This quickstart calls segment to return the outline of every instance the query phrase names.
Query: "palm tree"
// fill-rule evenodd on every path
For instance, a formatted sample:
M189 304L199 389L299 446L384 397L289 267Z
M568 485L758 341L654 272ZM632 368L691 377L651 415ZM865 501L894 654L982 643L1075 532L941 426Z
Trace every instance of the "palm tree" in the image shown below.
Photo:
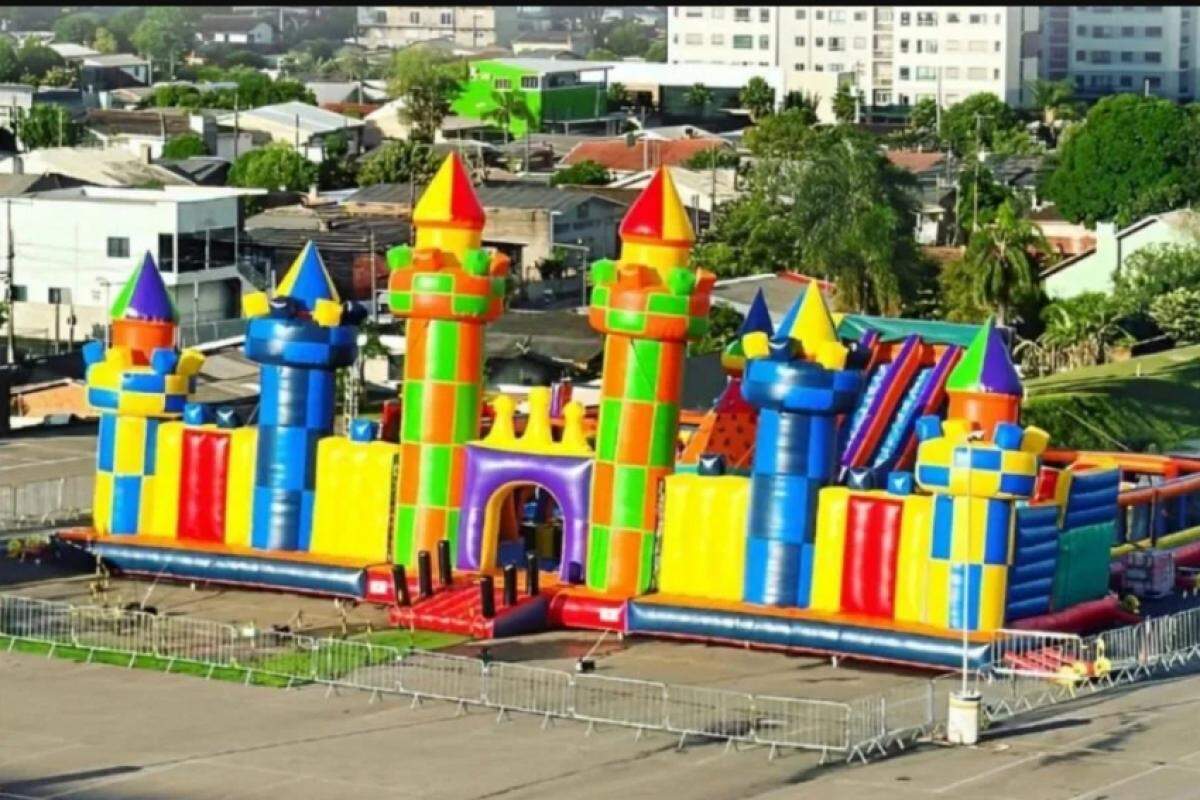
M1049 246L1039 227L1024 217L1016 202L1009 198L1003 202L997 210L995 218L972 234L966 253L967 261L977 273L976 291L980 302L995 307L998 324L1005 325L1010 311L1020 294L1033 288L1037 280L1035 251L1050 253Z
M1040 79L1029 82L1028 87L1031 93L1033 106L1041 111L1043 116L1043 122L1050 127L1065 108L1069 108L1069 104L1073 96L1074 87L1069 79L1054 81Z
M607 103L610 110L618 109L625 105L628 101L628 92L624 84L619 82L615 82L608 85L606 96Z
M762 77L755 76L749 80L739 93L738 99L741 104L749 113L752 121L757 122L760 118L768 115L773 111L775 102L775 92Z
M686 92L684 98L687 105L696 109L698 114L702 115L706 108L713 101L713 95L711 90L702 83L694 83Z
M510 90L502 92L493 90L492 95L493 107L482 114L483 118L496 124L503 132L505 145L509 142L510 127L514 121L523 121L528 127L531 117L530 111L523 95L517 92Z
M363 103L363 87L362 82L370 68L369 62L363 52L355 48L345 46L337 54L335 60L338 69L344 76L357 83L358 102Z

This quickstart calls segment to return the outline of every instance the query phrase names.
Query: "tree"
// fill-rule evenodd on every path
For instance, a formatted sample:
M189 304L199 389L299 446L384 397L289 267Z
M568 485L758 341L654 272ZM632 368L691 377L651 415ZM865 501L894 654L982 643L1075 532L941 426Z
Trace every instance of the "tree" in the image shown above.
M74 13L59 18L54 25L55 41L82 44L92 41L99 23L97 15L90 13Z
M1039 338L1042 345L1049 353L1053 367L1058 365L1060 355L1066 355L1068 368L1072 368L1103 363L1109 346L1128 338L1121 325L1123 314L1119 304L1110 296L1101 292L1085 292L1073 297L1054 301L1043 309L1042 316L1045 322L1045 330Z
M118 43L118 51L133 49L132 35L145 16L146 9L139 7L131 7L107 19L105 26L114 36Z
M398 112L402 120L411 125L415 138L432 143L444 117L449 113L452 101L460 92L462 65L448 60L426 47L409 47L393 55L389 70L390 76L388 86L391 94L402 101Z
M512 90L502 92L493 90L491 95L492 107L483 112L482 117L500 128L503 134L504 141L506 145L515 123L519 122L527 129L531 122L532 116L523 94Z
M1064 79L1057 81L1038 79L1027 84L1031 94L1033 107L1041 111L1044 124L1052 125L1060 112L1064 108L1068 108L1074 94L1074 86L1070 79Z
M606 185L612 181L612 176L604 166L591 160L585 160L559 170L551 177L551 185Z
M1200 342L1200 287L1180 287L1158 297L1150 305L1150 315L1161 330L1179 344Z
M784 96L783 107L784 111L793 111L800 112L806 119L806 125L814 125L817 121L817 111L820 101L820 96L814 93L799 91L790 91Z
M1167 100L1128 94L1103 97L1089 112L1085 120L1069 132L1060 146L1057 166L1046 181L1045 190L1067 219L1092 226L1099 221L1112 220L1123 227L1146 215L1176 208L1200 198L1200 125L1186 110Z
M938 111L937 101L929 96L921 99L911 108L907 122L908 126L913 129L931 131L936 135Z
M131 42L140 54L157 61L167 62L170 75L174 76L176 61L192 50L195 40L195 28L191 16L178 7L165 6L150 8L131 36Z
M644 57L647 62L665 63L667 59L667 47L665 42L661 41L655 41L649 45L645 52Z
M802 125L786 147L782 137L773 139L773 145L747 173L742 196L718 208L713 226L702 234L692 260L726 277L792 269L837 282L839 305L872 313L897 313L917 302L923 292L933 292L934 271L921 256L914 238L915 177L889 163L871 136L846 126L814 130ZM796 112L786 112L766 118L769 123Z
M629 94L623 83L615 82L608 85L606 93L606 99L607 105L610 110L617 110L629 103Z
M698 152L684 162L685 167L695 170L710 170L714 168L726 169L737 168L740 163L740 158L737 152L731 148L721 147L713 147Z
M93 49L102 54L116 54L119 50L119 44L115 35L107 29L103 27L98 27L94 34L91 45Z
M179 134L171 138L163 145L162 158L180 160L197 156L204 156L210 154L201 136L195 133Z
M739 93L739 101L744 108L748 110L752 121L757 121L773 112L775 103L775 92L762 77L756 76L751 78Z
M375 150L362 161L358 173L358 185L363 186L385 183L417 182L422 183L432 177L438 165L437 160L428 146L412 141L397 141L387 142Z
M317 179L317 166L285 144L276 142L260 149L251 151L239 157L230 170L228 177L229 185L250 188L260 188L276 191L306 191Z
M978 212L978 224L982 225L993 221L1000 206L1005 202L1015 198L1012 192L1002 184L996 181L992 172L985 166L972 159L959 172L956 196L955 214L958 230L958 242L965 242L976 229L976 208Z
M76 76L75 71L65 66L60 66L49 69L41 78L39 85L50 87L70 87L75 84Z
M67 147L76 145L82 136L81 126L75 122L62 106L47 104L35 103L29 111L18 109L14 126L16 135L26 151L37 149L62 146Z
M976 272L978 300L995 309L997 321L1002 325L1008 324L1011 311L1020 295L1033 289L1037 281L1037 265L1032 251L1050 252L1050 248L1037 225L1024 218L1017 203L1007 199L1000 205L992 221L983 225L971 236L966 253L966 260Z
M832 102L834 114L838 121L842 123L854 122L857 116L858 108L861 97L857 93L852 91L848 84L841 83L838 87Z
M356 186L356 171L354 163L349 157L348 142L344 134L339 131L324 137L322 141L322 160L318 168L318 187L323 190L334 190Z
M745 144L755 156L764 157L787 158L803 146L814 130L815 116L808 107L788 109L777 114L769 115L745 134Z
M712 91L702 83L695 83L686 90L684 98L687 105L695 109L698 115L702 115L713 99Z
M594 48L585 55L586 60L593 61L619 61L620 57L613 51L605 48Z
M939 135L951 148L956 155L962 156L975 151L978 145L990 150L995 132L1013 127L1016 123L1016 117L1011 107L991 93L984 92L972 95L944 110Z
M1129 315L1147 315L1154 300L1177 289L1200 287L1200 244L1156 244L1141 249L1131 255L1114 276L1113 294L1120 302L1125 313Z
M1031 135L1026 129L1018 125L1013 127L996 131L992 139L992 152L997 155L1005 156L1022 155L1033 155L1044 151L1042 144Z
M603 46L620 56L640 56L644 54L651 42L649 30L634 20L630 20L616 24L604 38Z
M7 82L14 82L21 72L17 51L11 39L4 37L0 37L0 81Z
M22 72L38 81L52 69L56 67L65 67L65 61L52 49L31 38L26 40L17 52L18 63Z

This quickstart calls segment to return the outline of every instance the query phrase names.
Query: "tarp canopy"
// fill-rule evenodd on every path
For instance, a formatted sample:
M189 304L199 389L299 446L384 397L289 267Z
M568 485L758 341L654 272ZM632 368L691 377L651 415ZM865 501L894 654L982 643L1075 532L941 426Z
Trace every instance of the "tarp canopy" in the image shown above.
M844 341L856 341L867 331L877 331L882 342L899 341L910 335L919 335L923 341L929 344L953 344L968 348L981 326L969 324L954 323L939 321L880 317L857 314L844 314L838 325L837 335Z

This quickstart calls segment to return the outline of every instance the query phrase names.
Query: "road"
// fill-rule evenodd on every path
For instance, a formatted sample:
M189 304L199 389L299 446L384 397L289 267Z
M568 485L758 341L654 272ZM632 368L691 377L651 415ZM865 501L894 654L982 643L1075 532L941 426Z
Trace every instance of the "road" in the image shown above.
M923 747L906 755L863 766L818 767L810 754L787 754L771 762L761 747L727 752L721 744L691 745L677 752L675 739L654 733L637 740L629 730L608 729L588 735L583 725L562 722L542 731L540 720L518 716L498 724L491 713L476 711L459 718L453 705L431 702L415 709L395 698L373 703L364 694L348 693L327 698L320 688L283 691L20 655L0 654L0 798L49 798L107 800L142 798L511 798L801 798L880 797L888 800L969 797L973 800L1169 800L1200 795L1200 740L1194 734L1200 702L1200 676L1178 678L1092 697L992 732L978 748Z

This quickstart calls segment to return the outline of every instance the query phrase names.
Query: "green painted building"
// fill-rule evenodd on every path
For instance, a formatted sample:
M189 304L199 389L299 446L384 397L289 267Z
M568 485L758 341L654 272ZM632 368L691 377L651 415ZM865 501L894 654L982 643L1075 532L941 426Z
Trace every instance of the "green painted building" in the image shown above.
M497 107L495 93L516 92L521 96L528 111L528 119L512 119L507 128L513 137L523 136L526 132L563 131L572 123L601 120L607 116L607 65L601 62L522 58L506 58L471 62L470 76L462 91L452 104L452 112L460 116L485 120L487 113Z

